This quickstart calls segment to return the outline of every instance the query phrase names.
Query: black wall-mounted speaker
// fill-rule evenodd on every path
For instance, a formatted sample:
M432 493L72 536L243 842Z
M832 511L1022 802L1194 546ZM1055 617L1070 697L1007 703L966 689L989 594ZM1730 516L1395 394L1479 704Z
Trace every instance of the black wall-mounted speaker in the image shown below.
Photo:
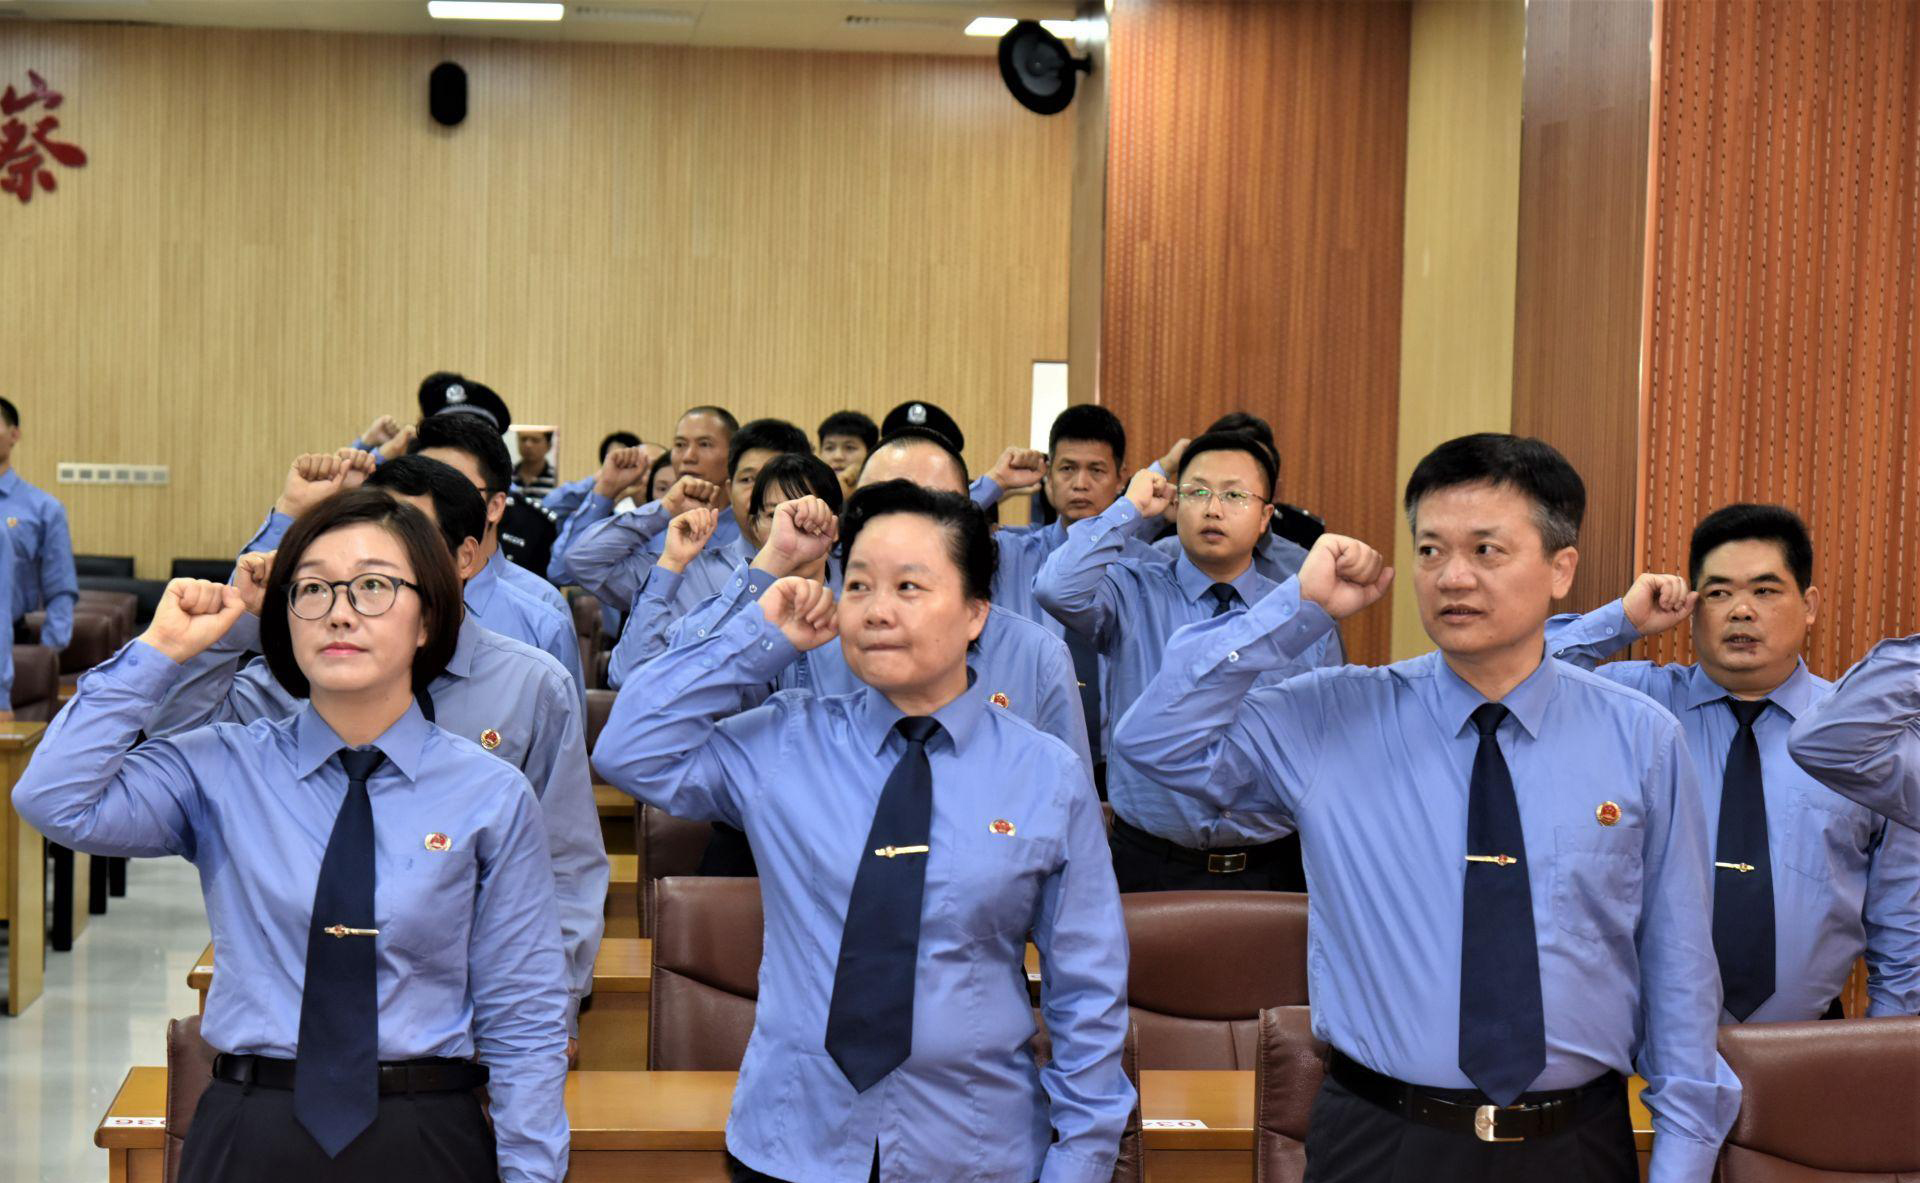
M429 82L429 108L433 119L442 126L455 127L466 118L468 106L468 81L466 71L457 63L449 61L440 63L431 72Z

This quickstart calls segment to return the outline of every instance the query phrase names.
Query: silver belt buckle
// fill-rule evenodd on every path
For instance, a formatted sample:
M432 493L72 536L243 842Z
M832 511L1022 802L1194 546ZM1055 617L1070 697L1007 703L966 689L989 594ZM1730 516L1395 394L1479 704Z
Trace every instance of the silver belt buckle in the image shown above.
M1513 1143L1525 1141L1525 1137L1496 1137L1496 1116L1501 1107L1489 1104L1477 1107L1474 1119L1474 1133L1479 1140L1489 1143Z
M1234 852L1223 854L1208 854L1207 872L1217 874L1232 874L1241 873L1247 868L1248 856L1246 852Z

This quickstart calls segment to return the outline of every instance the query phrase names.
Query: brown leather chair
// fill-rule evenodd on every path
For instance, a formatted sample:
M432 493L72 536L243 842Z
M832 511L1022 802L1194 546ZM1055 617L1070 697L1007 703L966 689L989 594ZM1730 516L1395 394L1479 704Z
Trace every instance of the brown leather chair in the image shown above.
M1296 893L1196 891L1131 893L1122 896L1130 947L1129 1002L1139 1035L1140 1063L1147 1070L1250 1070L1254 1065L1260 1012L1267 1008L1305 1004L1307 1000L1306 950L1307 896Z
M1136 1102L1121 1136L1112 1183L1146 1183L1146 1170L1142 1110L1138 1097L1140 1082L1138 1059L1138 1032L1130 1023L1123 1052L1123 1069L1136 1090Z
M589 688L586 692L585 735L588 751L591 752L609 716L616 693L607 689ZM595 779L598 783L600 779L596 774Z
M1265 1009L1260 1013L1255 1071L1255 1183L1301 1183L1306 1167L1305 1142L1312 1106L1324 1077L1328 1048L1311 1033L1308 1006L1286 1006Z
M639 910L640 936L655 936L656 905L656 883L663 878L696 875L713 832L711 823L674 818L653 806L644 804L635 813L636 848L640 853L641 874Z
M674 876L659 880L655 886L656 926L654 930L648 1069L738 1071L753 1028L763 936L762 903L757 879Z
M64 674L84 673L110 658L119 646L115 643L116 625L111 618L75 608L70 643L60 651L60 672ZM29 613L27 619L30 628L37 637L36 617L44 622L43 614Z
M1721 1183L1811 1183L1815 1180L1843 1180L1847 1183L1903 1183L1920 1178L1920 1016L1853 1020L1731 1025L1720 1028L1718 1049L1744 1086L1740 1112L1719 1157Z
M23 722L49 722L57 711L60 682L57 652L40 645L14 645L13 650L14 675L11 690L11 706L16 720Z
M169 1021L167 1033L167 1089L163 1175L165 1183L174 1183L178 1173L184 1142L193 1116L203 1093L211 1082L215 1051L200 1036L201 1015Z
M114 641L116 648L130 640L137 634L138 597L129 592L100 591L83 588L79 591L75 610L108 617L115 622Z

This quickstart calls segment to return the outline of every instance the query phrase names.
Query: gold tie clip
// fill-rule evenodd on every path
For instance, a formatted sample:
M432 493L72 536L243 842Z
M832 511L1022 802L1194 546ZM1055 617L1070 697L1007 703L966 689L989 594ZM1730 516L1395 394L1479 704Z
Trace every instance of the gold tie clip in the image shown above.
M1519 861L1516 857L1503 854L1496 855L1465 855L1466 861L1473 863L1486 863L1503 867L1515 864Z
M360 936L375 937L379 935L377 929L369 929L353 928L337 924L322 930L323 932L336 938L344 938L350 936Z
M892 858L903 855L912 854L928 854L931 848L925 845L894 846L890 845L875 849L874 854L879 857Z
M1713 865L1717 868L1734 870L1743 873L1748 873L1757 870L1756 866L1742 862L1737 863L1716 861Z

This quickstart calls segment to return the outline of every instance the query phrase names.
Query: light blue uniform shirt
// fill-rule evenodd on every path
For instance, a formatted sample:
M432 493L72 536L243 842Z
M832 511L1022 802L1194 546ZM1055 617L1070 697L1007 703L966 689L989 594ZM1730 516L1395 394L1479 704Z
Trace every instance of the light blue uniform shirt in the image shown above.
M207 1000L202 1035L221 1052L295 1058L309 930L320 865L348 784L335 754L346 746L310 705L283 719L212 725L133 746L182 667L138 640L81 679L78 695L49 727L12 796L20 814L54 841L103 857L180 855L197 866L220 964ZM428 724L416 704L374 743L387 757L368 782L374 828L378 1056L383 1062L433 1056L476 1059L491 1070L491 1108L502 1180L560 1183L568 1163L569 1129L563 1106L567 999L551 868L540 812L523 775L475 744ZM450 838L447 850L429 849L429 834Z
M597 479L597 473L568 482L561 483L547 493L542 499L541 506L561 520L570 515L593 489Z
M611 521L618 521L644 540L644 553L657 558L664 546L664 534L673 517L661 501L652 501L623 513L615 513L615 501L590 490L579 505L563 522L551 555L548 576L556 584L585 586L571 568L570 553L597 527L603 527ZM724 547L740 537L739 523L730 511L721 510L715 532L708 542L709 547ZM625 598L608 601L622 604L631 602L632 592Z
M1920 833L1895 824L1828 790L1795 765L1786 750L1791 723L1832 693L1832 683L1814 676L1802 661L1785 683L1767 696L1773 704L1754 724L1763 772L1774 901L1776 961L1775 991L1747 1021L1800 1021L1820 1018L1843 990L1856 958L1868 959L1869 1016L1920 1014ZM1728 752L1739 728L1724 700L1730 695L1699 666L1632 661L1593 665L1640 639L1619 600L1583 617L1562 616L1548 623L1548 652L1653 698L1679 719L1696 765L1710 846L1715 841ZM1738 1021L1723 1011L1721 1023Z
M437 726L481 745L524 775L538 798L548 842L571 1004L568 1009L569 1028L577 1027L577 1001L591 991L593 965L603 935L605 900L610 874L585 746L583 716L565 672L546 653L487 630L467 615L445 672L427 688ZM148 734L169 737L216 721L246 724L292 718L306 707L279 685L262 657L236 669L242 654L260 649L258 618L245 614L219 642L185 664L149 717Z
M1880 641L1835 687L1833 693L1796 719L1787 745L1794 760L1808 773L1833 790L1903 826L1920 827L1920 710L1920 636Z
M1026 618L994 605L967 660L989 702L1068 744L1092 775L1086 725L1070 654L1062 641ZM750 607L758 614L757 602L775 578L744 564L736 569L724 591L669 628L668 644L676 643L690 634L704 637ZM762 684L760 696L774 689L805 688L820 694L842 694L862 686L848 666L838 637L776 670L777 676ZM640 651L652 642L629 629L614 650L608 680L618 687L641 665ZM828 564L829 585L838 596L842 574L838 562ZM760 698L752 696L743 705L756 705Z
M12 620L18 621L25 613L45 609L46 620L41 632L41 644L62 649L71 641L73 613L79 590L66 512L60 500L22 479L17 470L10 468L0 476L0 520L4 520L12 546L14 563L10 583L13 588Z
M557 605L521 590L515 578L501 569L514 567L497 549L493 557L465 585L462 596L469 612L485 628L554 656L571 679L582 711L585 706L585 680L577 634L562 595ZM241 554L275 550L294 519L273 510L252 539L242 548Z
M509 559L502 550L497 549L488 564L502 580L571 618L571 611L564 594L550 582L538 574L523 567Z
M1385 667L1320 669L1277 685L1257 685L1262 675L1288 666L1328 634L1333 621L1290 580L1248 611L1189 626L1175 634L1158 677L1113 730L1116 752L1217 808L1275 813L1299 827L1309 888L1309 982L1315 1034L1375 1071L1431 1088L1472 1089L1459 1065L1462 916L1469 787L1479 737L1470 715L1486 701L1436 653ZM1497 737L1512 777L1525 836L1544 1004L1546 1063L1532 1090L1570 1089L1609 1071L1642 1074L1655 1131L1650 1183L1706 1183L1739 1106L1740 1085L1715 1051L1721 991L1711 940L1709 848L1694 767L1677 721L1645 696L1565 663L1547 659L1502 701L1512 711ZM1597 811L1611 801L1620 819L1606 826Z
M1036 599L1055 617L1091 640L1106 660L1102 699L1109 717L1116 720L1147 691L1173 633L1186 624L1211 618L1218 606L1209 591L1214 582L1181 552L1171 560L1139 542L1135 533L1145 522L1132 502L1123 497L1098 515L1067 529L1067 541L1047 559L1035 584ZM1292 827L1269 812L1224 812L1163 785L1156 769L1108 748L1107 791L1116 816L1138 828L1189 849L1234 849L1274 842L1292 832ZM1263 681L1273 683L1331 661L1326 638L1320 637L1294 661L1267 673ZM1276 587L1250 566L1232 583L1243 605L1256 604Z
M670 649L617 699L593 758L609 783L678 817L721 821L745 830L756 855L766 919L759 999L727 1129L728 1148L753 1169L798 1183L865 1183L878 1144L882 1178L1007 1183L1107 1183L1135 1094L1120 1065L1127 1024L1125 929L1099 806L1084 764L1067 746L987 703L985 679L935 715L944 733L927 744L934 789L910 1059L865 1093L856 1093L824 1049L824 1035L849 897L881 791L905 747L893 730L902 713L870 687L835 696L789 691L746 713L733 714L743 694L775 678L797 653L751 603L715 631ZM1029 933L1044 963L1041 1008L1054 1048L1049 1066L1037 1070L1027 1046L1036 1029L1021 965Z
M657 589L655 598L677 608L681 616L710 596L718 594L739 564L752 561L756 553L736 528L729 539L721 540L718 529L681 574L657 569L663 516L635 511L603 519L582 531L569 552L567 563L571 579L586 592L624 612L635 610L643 589L658 576L666 590Z

